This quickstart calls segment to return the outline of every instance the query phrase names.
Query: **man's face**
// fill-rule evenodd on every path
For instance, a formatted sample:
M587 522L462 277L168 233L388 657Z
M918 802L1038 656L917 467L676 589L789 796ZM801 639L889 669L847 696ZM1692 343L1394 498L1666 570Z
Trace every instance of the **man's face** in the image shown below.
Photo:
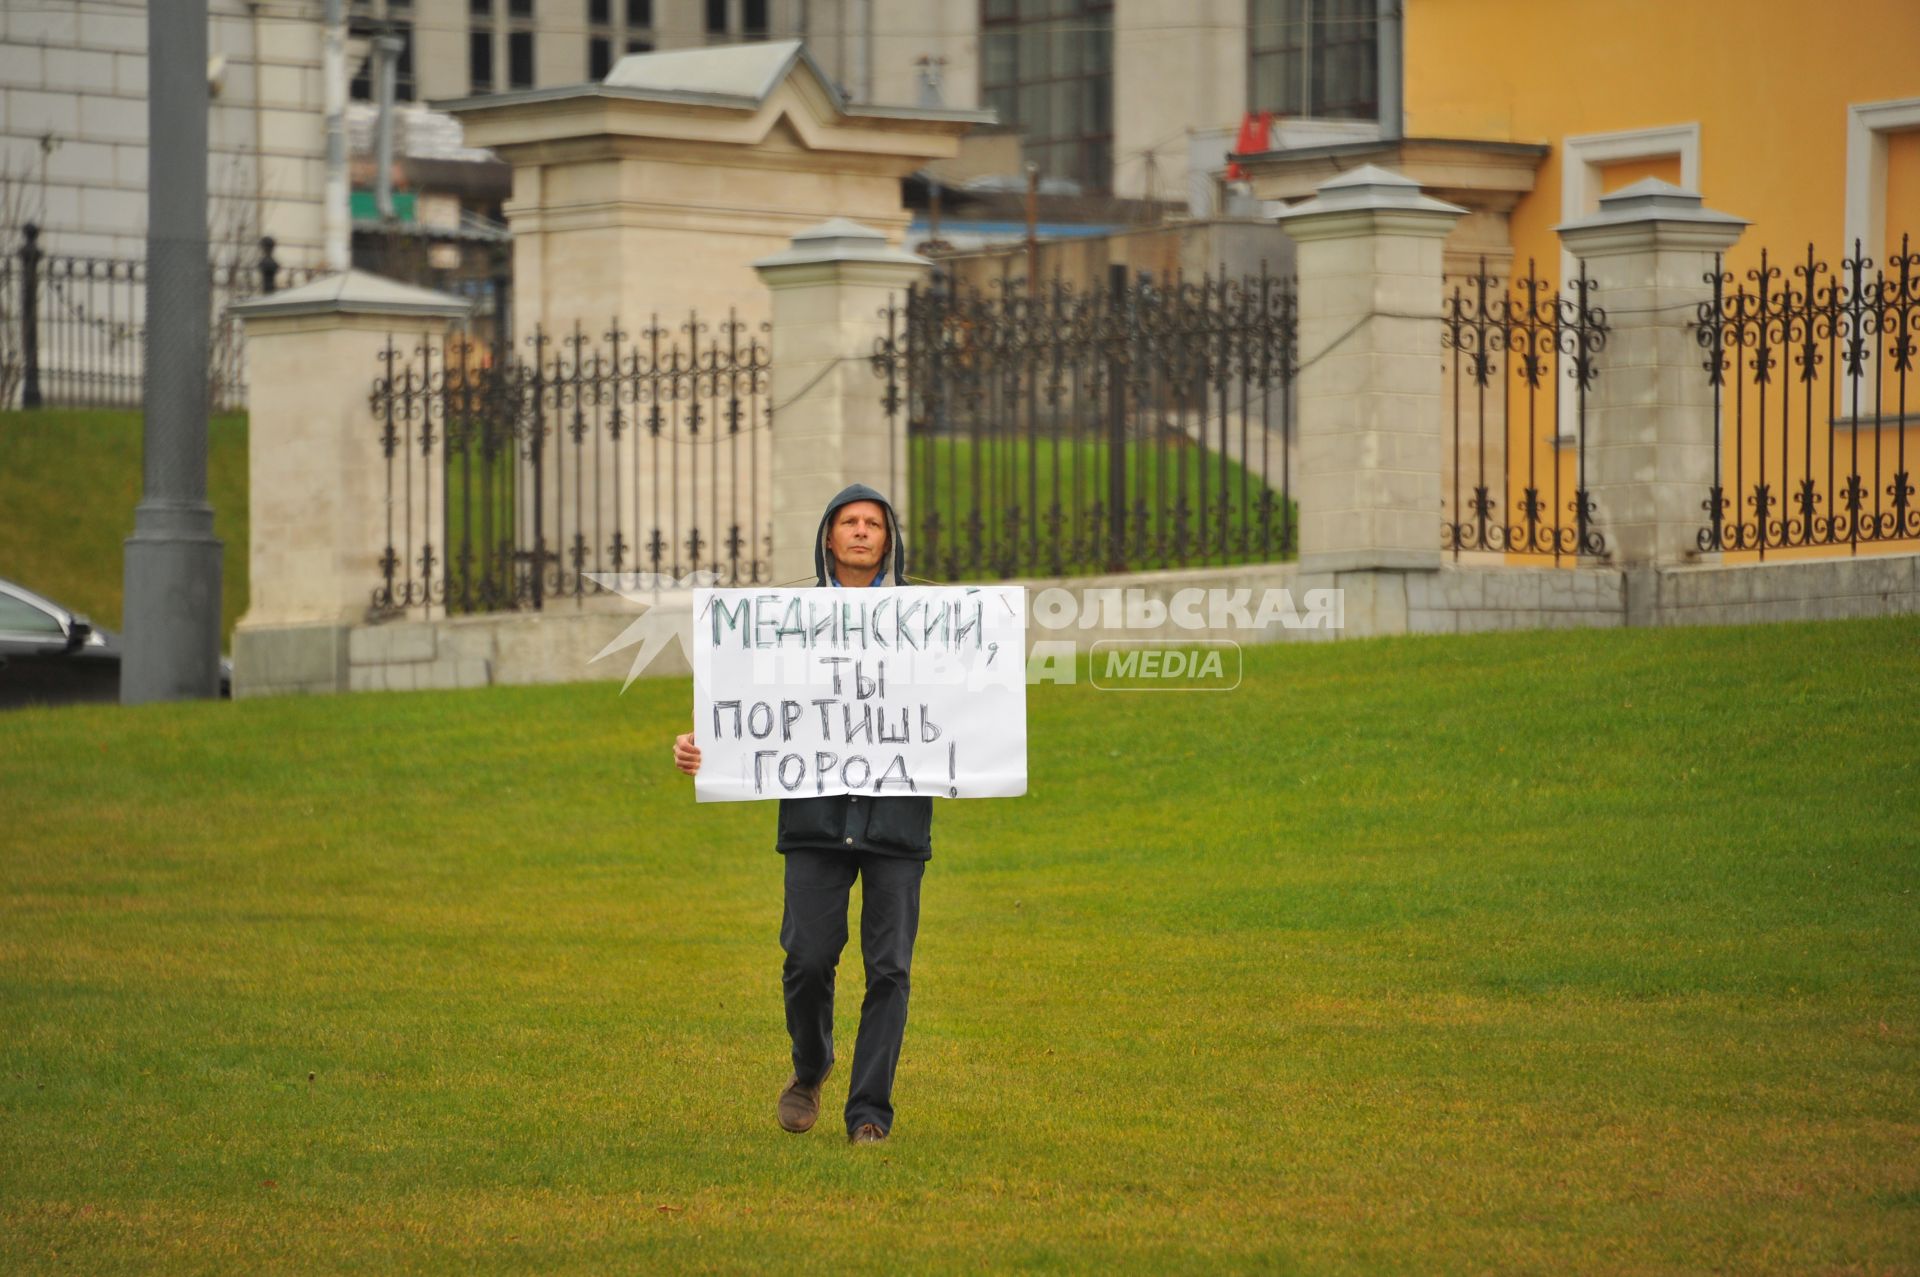
M880 564L886 552L888 538L884 508L877 502L861 500L851 502L836 511L828 532L828 548L835 562L859 569L874 567Z

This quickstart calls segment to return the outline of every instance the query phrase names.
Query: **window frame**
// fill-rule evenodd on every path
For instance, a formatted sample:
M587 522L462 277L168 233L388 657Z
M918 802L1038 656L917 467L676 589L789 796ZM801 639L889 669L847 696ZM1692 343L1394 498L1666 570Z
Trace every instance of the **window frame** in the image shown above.
M506 49L507 69L507 91L522 91L536 87L538 79L536 33L532 29L523 27L509 30ZM523 44L526 51L527 73L524 84L516 74L516 46Z
M1088 194L1104 194L1113 189L1113 49L1115 0L1028 0L1026 13L1020 0L979 0L979 101L1000 111L1001 123L1021 131L1023 156L1038 165L1043 175L1077 180ZM997 61L988 50L1004 39L1011 56Z
M1249 113L1264 111L1290 118L1378 120L1381 106L1378 14L1370 0L1291 0L1302 16L1298 21L1299 30L1269 37L1266 28L1274 24L1262 20L1262 8L1286 6L1290 0L1247 0L1246 16L1247 28L1246 100ZM1336 79L1322 63L1329 52L1358 48L1370 69L1371 98L1350 96L1336 103L1325 98L1322 82ZM1259 96L1264 64L1284 66L1288 60L1298 60L1293 77L1300 88L1298 102L1268 101ZM1342 40L1328 37L1332 23L1358 19L1365 22L1364 38ZM1346 4L1357 10L1353 13L1328 12L1333 4Z
M469 27L469 92L471 96L480 96L493 93L497 84L498 54L494 31L489 27L485 28ZM483 40L485 44L486 77L483 85L474 73L478 62L477 56Z
M596 42L604 41L607 49L608 73L623 57L636 52L651 52L656 46L652 0L609 0L604 20L596 17L590 8L587 32L587 70L589 80L602 81L606 74L594 75L594 57Z
M63 646L71 643L73 615L47 600L42 600L19 588L0 582L0 598L19 605L37 615L44 617L54 625L51 631L14 629L7 626L4 614L0 614L0 640L34 643L45 641L56 641Z

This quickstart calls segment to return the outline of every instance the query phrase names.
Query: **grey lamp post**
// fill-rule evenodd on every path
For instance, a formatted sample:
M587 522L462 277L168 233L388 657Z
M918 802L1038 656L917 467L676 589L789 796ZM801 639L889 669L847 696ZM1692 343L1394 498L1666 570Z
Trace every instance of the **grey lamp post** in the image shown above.
M207 224L208 48L206 0L151 0L148 6L149 154L143 492L124 554L125 649L121 676L122 703L213 697L217 694L223 546L213 533L213 512L206 499L208 434L209 252Z

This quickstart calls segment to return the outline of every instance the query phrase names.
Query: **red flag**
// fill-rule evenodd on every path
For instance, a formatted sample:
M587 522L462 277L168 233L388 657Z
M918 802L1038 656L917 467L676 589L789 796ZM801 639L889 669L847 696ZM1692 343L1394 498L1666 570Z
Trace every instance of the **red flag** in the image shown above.
M1273 116L1272 112L1263 110L1256 115L1251 112L1244 114L1231 154L1246 155L1264 152L1269 149ZM1244 180L1248 175L1239 163L1230 161L1225 174L1227 180Z

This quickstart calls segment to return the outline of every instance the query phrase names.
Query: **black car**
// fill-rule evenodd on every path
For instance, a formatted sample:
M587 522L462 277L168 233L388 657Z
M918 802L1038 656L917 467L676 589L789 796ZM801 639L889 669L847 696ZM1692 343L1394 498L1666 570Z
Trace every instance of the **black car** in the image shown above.
M45 598L8 581L0 580L0 709L92 701L118 702L122 647L118 637ZM231 696L231 665L224 656L220 662L220 696Z

